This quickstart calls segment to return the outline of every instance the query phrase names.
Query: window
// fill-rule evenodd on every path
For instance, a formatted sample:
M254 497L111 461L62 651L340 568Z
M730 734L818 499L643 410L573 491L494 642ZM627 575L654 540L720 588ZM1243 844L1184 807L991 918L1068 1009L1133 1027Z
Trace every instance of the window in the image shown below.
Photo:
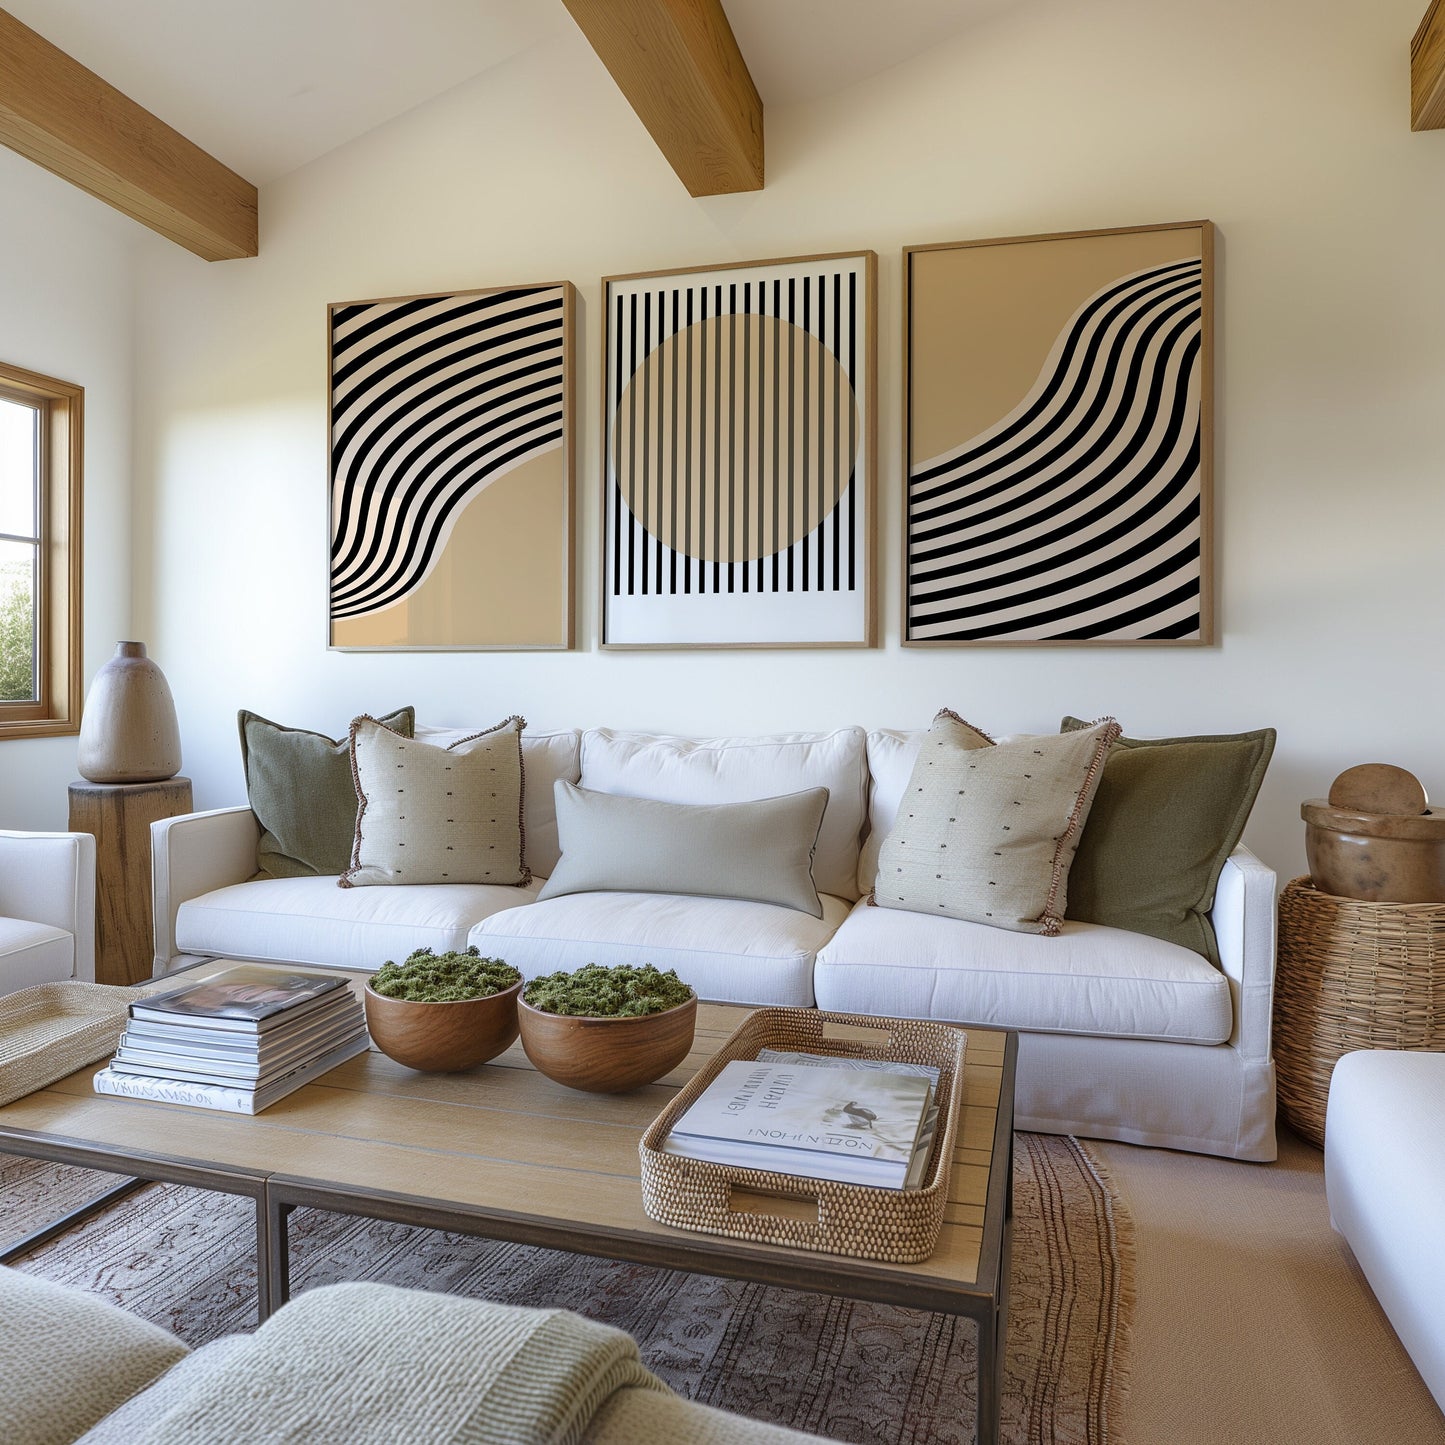
M81 698L81 473L83 388L0 363L0 737L30 737L78 732Z

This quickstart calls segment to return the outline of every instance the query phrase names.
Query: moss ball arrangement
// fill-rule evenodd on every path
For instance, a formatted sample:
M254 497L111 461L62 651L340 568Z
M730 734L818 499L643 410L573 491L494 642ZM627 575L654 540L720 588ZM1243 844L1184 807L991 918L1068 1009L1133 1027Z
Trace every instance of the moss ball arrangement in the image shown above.
M368 981L373 992L388 998L425 1002L447 1002L485 998L507 990L521 980L521 972L501 959L481 957L478 947L470 946L463 952L436 953L428 947L416 950L400 964L389 961Z
M661 971L651 965L628 965L604 966L590 963L572 972L562 971L534 978L523 991L522 1000L536 1010L555 1015L592 1018L639 1017L663 1012L682 1005L694 996L692 989L680 980L674 970Z

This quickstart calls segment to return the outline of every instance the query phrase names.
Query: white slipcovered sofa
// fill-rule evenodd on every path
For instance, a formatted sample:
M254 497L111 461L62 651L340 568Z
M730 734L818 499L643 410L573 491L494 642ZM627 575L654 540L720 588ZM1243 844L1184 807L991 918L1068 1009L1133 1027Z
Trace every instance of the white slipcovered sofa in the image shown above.
M1020 1031L1016 1103L1017 1126L1258 1160L1275 1158L1275 1091L1270 1039L1274 959L1275 875L1243 848L1225 863L1212 912L1222 967L1183 947L1119 929L1071 922L1054 938L868 906L880 843L893 822L923 734L851 728L825 733L695 740L605 729L524 735L526 854L539 881L560 857L552 786L560 778L597 791L685 803L732 802L826 786L828 798L813 862L823 917L770 904L659 893L580 893L536 901L536 890L469 885L339 888L334 878L255 879L258 824L246 806L184 816L152 825L156 975L214 956L372 970L423 945L446 951L474 944L529 976L586 963L646 962L675 969L705 999L937 1019ZM418 726L417 738L445 745L468 733Z
M29 986L72 979L94 980L94 949L96 848L94 836L84 833L0 831L0 995Z
M1445 1257L1440 1247L1441 1202L1445 1195L1445 1053L1358 1049L1341 1058L1332 1073L1326 1117L1325 1174L1331 1221L1348 1243L1379 1302L1438 1404L1445 1410Z

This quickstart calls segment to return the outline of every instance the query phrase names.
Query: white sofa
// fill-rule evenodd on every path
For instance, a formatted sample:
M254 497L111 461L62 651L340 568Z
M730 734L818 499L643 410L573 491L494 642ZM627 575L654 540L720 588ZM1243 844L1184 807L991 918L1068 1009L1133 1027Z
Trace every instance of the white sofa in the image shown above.
M1445 1194L1445 1053L1358 1049L1341 1058L1332 1073L1326 1117L1325 1152L1326 1189L1332 1223L1344 1237L1395 1330L1440 1407L1445 1410L1445 1256L1440 1247L1441 1201Z
M1118 929L1070 922L1056 939L869 906L879 842L890 828L923 734L843 728L830 733L694 740L600 729L524 735L526 853L539 880L559 857L552 785L561 778L595 790L679 802L731 802L824 786L830 791L813 863L824 916L733 899L638 893L584 893L535 901L536 890L467 885L337 888L334 878L254 879L258 827L248 807L164 819L152 829L157 976L211 955L369 970L424 945L443 950L473 944L532 975L591 962L647 961L674 969L706 999L941 1019L1020 1030L1016 1115L1019 1128L1102 1137L1254 1160L1275 1158L1275 1093L1270 1041L1274 956L1274 874L1242 848L1225 865L1212 912L1223 968L1182 947ZM418 738L444 744L466 732L417 727Z
M95 881L96 857L94 836L83 833L0 831L0 996L36 984L75 979L94 980Z

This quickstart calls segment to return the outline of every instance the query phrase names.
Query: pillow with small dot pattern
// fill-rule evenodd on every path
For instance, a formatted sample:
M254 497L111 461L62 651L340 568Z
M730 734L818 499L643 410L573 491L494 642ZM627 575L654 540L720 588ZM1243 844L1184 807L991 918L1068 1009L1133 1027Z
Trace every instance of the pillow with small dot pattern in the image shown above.
M1057 935L1065 915L1068 872L1109 751L1121 729L1108 717L1081 731L996 744L951 711L938 713L920 750L894 824L881 848L873 901L880 906L966 920L1023 932Z
M461 883L521 886L531 881L524 857L522 734L526 722L518 716L442 747L399 734L368 715L354 720L350 733L352 769L359 802L350 868L337 880L342 887L428 883Z

